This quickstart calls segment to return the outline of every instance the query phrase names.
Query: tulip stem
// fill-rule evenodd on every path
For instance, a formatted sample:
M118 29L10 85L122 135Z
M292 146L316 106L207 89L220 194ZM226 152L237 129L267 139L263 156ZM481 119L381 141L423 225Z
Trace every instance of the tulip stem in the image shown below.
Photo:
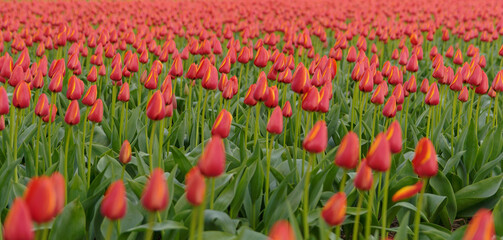
M481 98L483 97L479 96L478 97L476 109L475 118L475 133L477 133L478 125L479 115L479 111L481 102Z
M198 101L197 100L196 112L196 116L197 116L195 125L196 129L196 139L195 144L198 145L199 143L199 128L200 116L201 116L200 112L200 108L201 104L202 96L203 87L201 86L199 86Z
M369 239L371 230L370 225L371 225L372 211L373 204L375 192L375 187L374 183L372 183L368 198L367 205L366 221L365 228L365 238L363 239Z
M68 151L70 139L70 136L74 134L72 134L73 127L70 125L66 128L68 128L66 139L65 148L64 168L64 175L65 183L68 183ZM66 203L67 199L65 196L65 205ZM65 192L66 194L66 191Z
M149 150L148 148L149 154L149 161L150 171L153 172L153 151L152 153L153 147L153 141L155 132L156 124L157 126L157 121L154 121L152 125L151 133L149 141Z
M87 128L87 119L89 112L89 108L86 108L86 110L83 124L83 128L82 145L82 149L80 154L81 154L79 167L83 167L82 168L81 170L85 177L85 172L84 168L85 164L84 165L85 147L86 134Z
M120 119L119 126L119 140L122 144L123 139L122 141L122 136L123 128L122 126L124 121L125 107L125 103L123 103L122 106ZM127 127L126 125L125 127Z
M165 124L165 119L161 119L160 121L159 138L159 152L158 157L159 161L158 163L158 167L162 169L163 153L164 134ZM169 150L168 148L168 152L169 154Z
M110 219L109 221L108 219L109 223L107 227L106 237L105 240L110 240L111 238L111 237L113 230L113 223Z
M35 176L38 176L39 162L38 156L39 150L39 146L40 134L42 119L39 119L37 126L37 133L36 140L35 145L36 143L34 159L35 163Z
M267 152L266 157L266 174L265 193L265 206L267 206L269 201L270 174L270 170L271 154L272 148L274 141L274 135L271 134L271 138L269 141L268 137L268 133L267 131L266 138L266 148ZM269 146L269 142L270 140L270 144Z
M209 90L208 90L206 91L205 92L203 105L203 109L201 115L202 115L201 120L201 140L202 148L204 151L205 140L204 136L205 116L206 107L207 103L208 95Z
M311 166L316 156L314 153L311 153L308 159L309 159L309 163L307 167L306 173L304 181L303 204L303 221L304 239L309 239L309 226L308 222L309 204L309 184L311 172Z
M151 240L153 236L153 229L155 221L155 212L150 212L148 218L148 227L145 236L145 240Z
M248 132L249 120L251 113L251 109L249 106L247 110L246 123L244 131L244 142L245 140L244 144L245 148L247 148Z
M428 112L427 128L426 133L426 137L429 138L430 124L431 120L432 108L434 107L430 106Z
M363 196L362 192L359 192L358 202L357 203L355 219L354 223L352 239L354 240L358 239L358 230L359 226L360 214L361 207L363 200Z
M389 170L385 172L384 187L384 192L382 209L381 220L382 221L381 226L382 224L381 233L381 239L386 240L387 238L386 228L387 226L387 214L388 196L389 180L390 170Z
M497 124L498 112L498 94L499 96L498 92L495 97L495 103L493 113L493 126L494 128Z
M347 169L344 168L343 170L343 174L340 184L340 190L338 191L343 192L344 192L345 188L345 184L347 180Z
M408 121L408 116L410 101L411 96L407 97L407 98L405 110L405 116L404 133L404 137L406 143L407 141L407 137Z
M460 107L457 120L457 133L456 133L458 140L460 136L459 133L460 133L461 119L463 108L463 102L461 102L460 105Z
M215 178L211 178L210 181L210 190L211 188L210 197L210 210L213 210L214 202L215 186Z
M421 212L425 190L428 180L427 178L424 178L424 183L421 189L420 194L417 201L417 208L414 221L414 240L418 240L419 238L419 228Z
M376 124L377 111L379 107L378 105L374 105L374 111L372 123L372 132L371 137L373 142L374 136L374 132ZM361 157L361 154L360 155Z
M52 105L53 103L55 107L57 99L56 96L54 92L52 92L51 95L51 105L50 103L49 108L48 125L47 123L48 131L48 145L49 163L49 168L52 164L52 139L52 133L51 135L52 129L52 113L53 109Z
M295 125L294 145L293 147L294 159L295 166L297 166L297 147L300 129L301 115L302 115L301 102L302 101L300 95L297 101L297 108ZM301 173L302 171L302 176L304 171L304 166L302 166ZM294 98L294 102L297 95L293 94ZM298 167L294 168L297 169L297 168Z
M244 66L245 65L241 64L239 73L238 84L238 88L236 102L237 103L236 108L236 121L239 117L239 108L240 98L240 94L239 87L241 86L242 78L242 74Z
M257 102L256 108L256 112L255 127L254 125L255 129L254 142L254 148L256 145L258 140L259 130L259 123L260 109L261 105L260 102Z
M473 107L475 94L475 90L472 90L471 102L470 105L469 112L467 116L468 120L468 122L467 126L470 126L471 122L472 115L473 111Z
M454 130L455 122L453 121L451 125L451 155L454 155ZM454 120L456 115L457 105L456 107L457 102L456 99L453 99L452 115L452 119Z
M190 225L189 234L189 240L194 240L195 238L195 232L197 224L199 208L200 208L199 206L194 208L193 207L192 213Z
M114 123L115 108L116 100L117 88L115 84L114 82L112 85L112 98L111 113L110 120L111 138L113 143L113 139L114 133L113 135Z
M363 93L360 99L359 117L359 140L361 139L362 135L362 124L363 106L364 101L365 103L366 98L366 94L365 92L361 92ZM359 147L359 156L361 156L361 147Z
M351 118L350 127L352 132L353 130L354 115L353 112L355 103L356 105L355 101L359 94L359 90L356 84L355 83L352 99L350 113Z
M87 186L89 190L90 184L91 169L92 155L92 146L93 142L94 130L96 123L93 123L91 129L91 133L89 143L88 153L87 166Z

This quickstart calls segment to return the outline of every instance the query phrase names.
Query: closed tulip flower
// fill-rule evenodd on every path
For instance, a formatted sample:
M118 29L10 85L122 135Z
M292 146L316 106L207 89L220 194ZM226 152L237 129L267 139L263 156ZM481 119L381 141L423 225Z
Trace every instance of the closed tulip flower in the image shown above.
M57 216L63 209L65 204L66 190L66 186L64 178L59 172L54 172L50 177L56 196L56 205L55 209L54 216Z
M96 66L92 66L90 71L88 72L87 79L90 82L96 82L97 80L97 71Z
M291 88L294 92L301 94L307 92L309 88L310 83L309 72L307 68L301 63L299 63L292 77Z
M221 175L225 170L225 162L226 158L224 144L222 140L218 135L214 135L209 141L205 148L203 153L199 159L198 166L202 174L206 177L217 177Z
M290 102L288 101L286 101L283 107L282 112L283 116L287 118L290 118L292 115L293 114Z
M418 176L423 177L432 177L436 175L438 171L438 164L437 159L436 152L432 143L428 138L423 138L419 140L416 146L415 153L412 163L415 172Z
M126 164L130 162L131 161L132 153L131 147L129 141L127 140L125 140L122 145L119 154L119 160L122 164Z
M308 133L305 138L303 142L303 148L307 151L311 153L320 153L324 151L326 149L328 137L327 139L327 129L325 121L321 120L316 123Z
M40 117L41 117L45 116L49 114L49 104L47 96L45 94L41 94L39 97L38 101L35 108L35 114Z
M103 104L101 99L97 99L93 105L90 111L88 116L88 120L91 121L95 123L99 123L102 121L103 115Z
M65 115L65 122L70 125L75 125L79 123L80 121L80 111L79 107L78 102L77 100L72 100L69 105Z
M426 92L425 100L424 100L427 105L431 105L435 106L438 105L439 101L439 93L437 83L436 85L436 82L429 87L427 94Z
M60 92L62 91L63 83L63 75L61 72L57 72L52 78L52 79L49 84L49 90L52 92L56 92L54 93Z
M160 91L158 89L152 96L149 101L147 105L146 113L148 118L155 121L163 119L165 115L165 111L166 111L163 98Z
M49 119L51 123L54 122L57 112L57 108L55 104L51 104L50 107L50 111L49 109L50 114L52 112L52 116L50 118L49 115L44 116L42 119L44 122L49 122ZM52 111L51 110L52 107Z
M102 201L100 211L102 215L111 220L116 220L121 219L125 216L127 207L126 193L124 185L121 179L111 184L105 193L104 197Z
M273 87L269 87L267 91L268 91L267 98L264 103L265 106L269 108L273 108L277 106L279 102L278 94L279 96L278 88L275 86L271 86Z
M416 184L408 186L406 186L398 190L392 197L392 201L395 202L410 198L420 192L423 185L423 183L421 180L416 183Z
M73 75L74 76L71 76L68 82L68 87L66 95L69 100L77 100L81 98L83 91L82 86L79 79Z
M463 102L467 102L469 97L469 93L467 88L468 87L464 86L463 87L459 93L458 98L459 101Z
M130 98L129 84L126 81L121 87L121 88L118 94L117 99L118 100L122 102L128 102Z
M390 126L387 131L386 134L386 138L389 144L391 152L395 154L400 152L402 149L402 133L401 128L399 123L396 119Z
M318 91L316 87L312 86L308 91L307 93L303 95L302 104L302 109L306 111L313 112L317 111L318 106L320 101L320 96Z
M341 225L344 221L346 212L346 204L347 206L346 194L343 192L340 192L336 193L331 197L323 208L321 214L326 223L331 226Z
M50 221L54 216L55 211L57 202L55 189L53 183L49 177L45 176L35 177L28 183L24 197L27 206L29 210L31 216L35 222L40 223L45 223Z
M2 86L0 86L0 115L4 115L9 113L9 101L8 96L4 87Z
M168 194L169 194L168 190L164 176L164 172L160 168L156 168L152 173L149 180L146 185L142 194L141 201L144 208L151 212L160 211L164 210L166 208L168 201Z
M82 103L87 106L92 106L95 102L97 98L97 89L96 85L91 85L85 94L82 100Z
M20 82L24 80L25 73L24 72L22 67L20 66L15 66L13 70L11 75L8 81L8 84L13 87L17 86Z
M263 68L267 66L267 64L269 57L269 53L264 47L260 47L257 52L255 56L254 63L254 65L260 68Z
M391 95L391 96L386 103L383 108L383 115L387 117L387 118L391 118L395 117L397 110L396 101L396 97L393 95Z
M0 115L0 131L4 130L5 128L5 120L4 115Z
M423 79L423 80L420 87L420 91L425 94L428 92L429 88L429 83L428 79L424 78L426 79Z
M16 240L20 239L29 240L34 239L34 235L32 221L28 207L24 200L21 198L16 198L13 203L4 221L3 236L5 240Z
M213 125L211 132L212 136L216 135L222 138L227 138L230 132L230 130L232 122L233 117L232 117L231 113L224 109L223 108L217 117Z
M199 169L200 168L194 167L186 174L185 179L186 184L185 189L186 197L188 202L194 206L199 206L203 201L205 196L206 186L205 180Z
M478 210L475 214L470 221L466 230L463 237L463 240L490 240L495 239L495 225L492 212L490 210L482 208L483 209Z
M352 169L356 167L358 163L359 157L359 141L358 137L354 132L350 131L345 135L340 144L336 154L334 162L336 166L342 167L346 169Z
M371 145L366 157L369 167L376 171L384 172L388 170L390 166L391 162L391 154L389 144L384 133L379 133L376 137Z
M252 84L248 89L245 95L244 102L246 105L250 106L254 106L258 103L257 102L254 97L254 93L256 89L256 84Z
M259 76L257 80L255 91L253 93L253 98L257 101L263 101L267 100L268 88L267 84L267 80L264 72L260 72Z
M13 94L12 103L16 108L20 108L23 109L29 107L30 104L31 94L30 88L26 82L22 81L15 87Z
M281 220L277 222L271 227L269 234L269 240L296 240L295 232L287 220Z
M267 124L267 126L266 128L269 133L274 134L280 134L283 130L283 117L281 108L278 106L276 106L273 111Z
M356 175L354 181L354 186L358 189L363 191L367 191L371 189L373 182L373 178L372 169L368 166L367 161L366 159L363 159L360 164L356 173Z

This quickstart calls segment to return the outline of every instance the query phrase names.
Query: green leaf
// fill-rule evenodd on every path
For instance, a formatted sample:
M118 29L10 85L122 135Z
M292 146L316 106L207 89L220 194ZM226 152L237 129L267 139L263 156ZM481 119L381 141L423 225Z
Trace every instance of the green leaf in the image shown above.
M53 224L53 227L50 234L49 239L53 240L60 239L85 239L85 228L86 224L85 220L86 218L82 204L78 200L74 200L65 207L60 215L58 216Z
M397 232L395 236L396 239L408 239L408 232L410 229L408 228L409 218L410 212L406 212L404 216L402 218Z
M464 149L466 150L466 154L463 157L464 162L468 173L474 168L477 156L478 148L478 141L474 121L472 121L469 126L468 129L468 133L464 143Z
M465 187L455 193L457 206L458 206L458 212L466 209L474 205L491 197L497 192L500 187L503 177L502 175L486 179Z
M494 208L493 211L493 215L496 233L499 236L503 236L503 196L498 202Z
M438 173L435 177L431 178L429 183L433 190L433 192L439 195L448 197L447 198L447 202L446 206L447 212L449 219L450 224L452 224L455 219L457 211L457 207L455 195L451 185L449 181L442 172L438 172Z
M205 210L204 213L205 225L206 229L215 230L220 230L229 233L234 234L236 233L236 229L239 221L235 220L232 220L225 212L212 210Z
M154 223L153 230L156 231L175 230L186 229L186 228L182 223L174 221L166 220L164 221L159 223L159 222ZM149 223L141 225L125 230L123 234L127 232L139 232L146 231L149 227Z

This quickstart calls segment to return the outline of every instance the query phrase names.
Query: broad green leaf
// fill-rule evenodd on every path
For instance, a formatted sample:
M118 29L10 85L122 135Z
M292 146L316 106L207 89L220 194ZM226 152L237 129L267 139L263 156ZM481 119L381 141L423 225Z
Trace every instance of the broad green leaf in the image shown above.
M85 220L86 218L82 204L78 200L74 200L65 206L61 214L58 216L53 224L53 227L50 233L49 239L53 240L60 239L85 239L85 228L86 224Z

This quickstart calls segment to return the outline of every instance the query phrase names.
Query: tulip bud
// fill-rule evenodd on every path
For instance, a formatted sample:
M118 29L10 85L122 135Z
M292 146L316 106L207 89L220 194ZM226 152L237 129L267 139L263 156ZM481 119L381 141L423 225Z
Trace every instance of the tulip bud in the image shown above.
M212 136L218 135L221 138L225 138L229 135L230 129L232 122L233 117L232 117L231 113L224 109L223 108L217 117L213 125L211 132Z
M218 72L215 66L209 66L208 69L204 75L201 82L202 87L208 90L214 90L217 88L218 84Z
M44 122L49 122L49 119L51 123L52 122L54 122L57 111L57 106L56 108L55 104L52 104L51 103L49 111L51 115L52 113L51 119L50 120L49 118L49 115L44 116L42 119Z
M306 111L313 112L317 111L318 106L320 102L320 96L318 91L316 87L312 86L311 86L306 94L304 94L302 101L302 109Z
M121 179L111 184L105 193L104 197L102 201L100 210L101 214L111 220L116 220L120 219L124 217L126 213L127 204L125 187Z
M307 92L309 88L310 82L309 73L307 68L301 63L300 62L292 77L291 89L295 92L301 94Z
M396 102L396 98L395 95L391 95L391 96L386 103L383 108L383 115L389 118L393 118L396 114L397 110Z
M286 101L283 107L282 112L283 116L287 118L289 118L293 115L291 105L289 101Z
M4 130L5 128L5 120L4 115L0 115L0 131Z
M160 211L164 210L166 208L168 201L168 194L169 194L168 190L164 176L164 172L160 168L156 168L152 173L149 180L146 185L142 194L141 202L144 208L151 212Z
M69 80L68 83L68 87L66 95L69 100L77 100L81 98L83 91L83 87L82 89L83 84L81 85L79 79L73 75L72 75Z
M185 178L186 184L185 191L188 202L194 206L199 206L203 201L205 196L206 186L205 180L199 169L200 168L194 167L186 174Z
M358 189L363 191L367 191L371 189L373 183L373 179L372 170L368 165L366 159L363 159L360 164L356 173L356 175L354 181L354 186Z
M283 117L281 108L278 106L276 106L273 111L267 124L267 128L266 129L269 133L274 134L281 134L281 133L283 130Z
M341 225L344 221L345 216L346 212L346 204L347 206L346 194L343 192L340 192L336 193L328 200L326 204L323 208L321 214L326 223L331 226Z
M122 145L119 154L119 161L124 164L126 164L130 162L131 161L132 153L130 144L128 140L125 140Z
M15 88L13 94L12 103L16 108L20 108L23 109L29 107L31 96L31 92L29 87L27 83L23 81L21 81Z
M294 240L296 239L294 230L291 226L288 221L284 220L280 220L275 223L270 230L269 235L269 240Z
M90 111L87 119L95 123L99 123L102 121L103 115L103 104L101 99L97 99L93 105Z
M198 166L202 174L206 177L217 177L221 175L225 170L225 162L226 158L224 144L222 140L218 135L214 135L209 141L205 148L203 153L199 159Z
M390 166L391 162L391 156L389 144L384 133L379 133L376 137L371 145L366 157L369 167L376 171L384 172L388 170Z
M396 119L390 126L387 131L386 134L386 138L389 144L391 152L395 154L400 152L402 149L402 133L400 125Z
M32 221L28 207L24 200L21 198L16 198L13 203L10 210L7 215L4 222L3 235L4 239L9 240L25 239L28 240L34 239L34 235Z
M4 87L2 86L0 86L0 115L4 115L9 113L9 101L8 96Z
M257 80L255 91L253 93L253 98L257 101L263 101L267 100L268 88L267 84L267 80L264 72L260 72L259 76Z
M49 114L49 104L48 99L46 95L42 93L39 97L38 101L35 108L35 114L40 117L41 117L45 116Z
M392 201L395 202L410 198L420 192L423 185L423 183L420 179L416 184L408 186L406 186L398 190L392 197Z
M429 87L428 91L425 96L425 100L424 100L427 105L431 105L435 106L438 105L439 101L439 93L438 88L436 82Z
M152 120L160 120L164 118L166 109L165 108L164 101L160 91L158 89L152 96L149 101L147 105L147 116Z
M54 188L55 193L56 197L56 205L54 213L54 216L56 216L63 210L65 202L66 192L66 186L64 178L59 172L54 172L50 177L50 179Z
M320 153L324 151L326 149L327 145L327 129L325 121L321 120L319 120L308 133L305 137L304 141L303 142L303 148L307 151L311 153Z
M418 176L423 177L432 177L436 175L438 171L438 164L437 159L436 152L432 143L428 138L421 138L417 144L415 151L415 155L412 161L412 166L413 164L414 171Z
M78 102L77 100L72 100L69 105L65 115L65 122L70 125L75 125L79 123L80 121L80 111L79 107Z
M495 239L495 226L493 216L491 211L487 209L481 208L483 209L478 210L472 218L469 223L463 236L463 240L490 240Z
M267 64L269 57L269 53L264 47L260 47L257 52L255 56L254 63L254 65L260 68L263 68L267 66Z
M356 167L358 163L359 157L359 141L358 137L354 132L350 131L345 135L340 144L336 154L334 162L336 166L342 167L348 169L352 169Z
M24 197L27 206L29 210L31 216L35 222L40 223L45 223L50 221L55 215L56 206L57 202L55 189L52 182L50 178L45 176L38 177L32 178L30 182L28 183Z
M14 87L18 85L19 82L23 81L25 74L23 68L20 66L16 66L13 70L8 81L8 84Z
M121 88L118 94L117 99L118 100L122 102L128 102L130 98L129 84L126 81L121 87Z

